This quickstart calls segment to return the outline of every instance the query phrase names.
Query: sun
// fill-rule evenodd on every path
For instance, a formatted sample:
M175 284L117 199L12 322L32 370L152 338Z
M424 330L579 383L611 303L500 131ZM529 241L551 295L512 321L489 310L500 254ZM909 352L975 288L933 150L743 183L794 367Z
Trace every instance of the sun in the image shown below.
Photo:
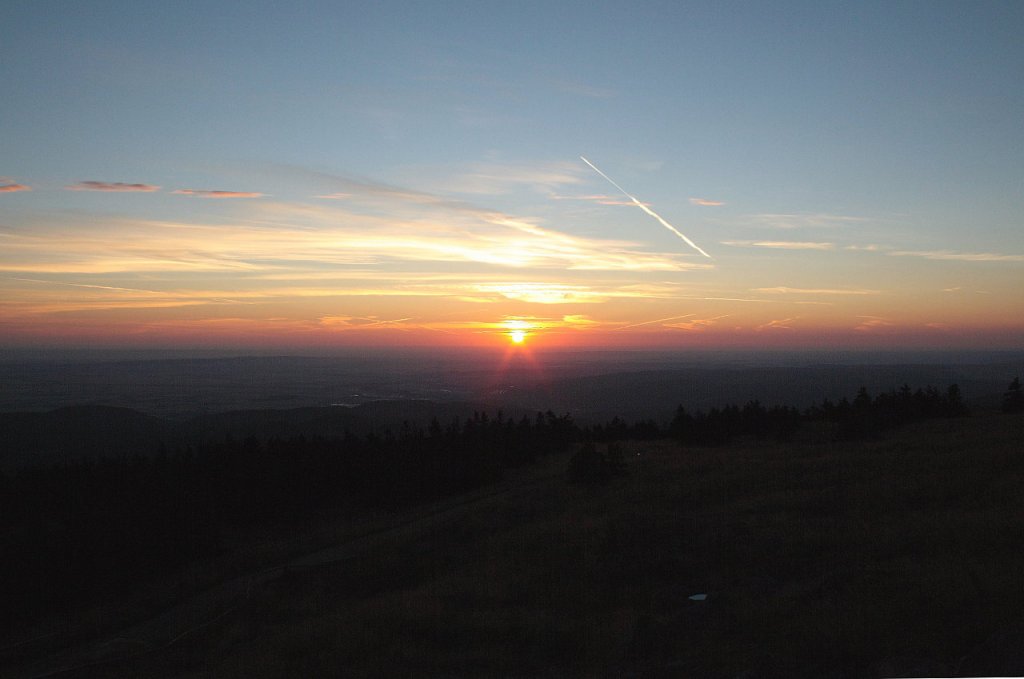
M522 319L516 318L507 318L500 324L506 331L505 333L513 345L522 345L530 334L530 330L535 328L534 324Z

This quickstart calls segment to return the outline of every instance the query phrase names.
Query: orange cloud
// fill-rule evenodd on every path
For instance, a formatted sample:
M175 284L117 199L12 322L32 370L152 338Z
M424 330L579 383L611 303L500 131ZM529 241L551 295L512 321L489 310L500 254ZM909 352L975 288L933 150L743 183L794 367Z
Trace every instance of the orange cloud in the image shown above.
M722 315L705 319L696 319L689 321L665 324L664 327L691 332L699 332L704 330L709 327L714 325L721 319L729 317L729 315Z
M154 192L160 190L159 186L140 183L107 182L87 180L65 187L67 190L82 191L124 192Z
M788 318L782 319L772 320L755 328L756 331L760 331L767 330L776 329L793 330L791 323L798 318Z
M178 195L187 195L210 198L255 198L262 197L264 194L260 192L246 192L234 191L212 190L179 189L171 192Z
M0 193L9 193L25 191L32 191L31 187L22 184L14 183L10 183L12 184L0 185Z
M596 303L605 301L609 294L592 290L585 286L549 283L506 283L484 284L477 286L477 292L497 294L506 299L545 304L584 303Z
M575 315L564 315L562 321L571 327L591 327L600 325L600 323L585 315L573 314Z
M865 319L853 329L858 332L874 332L883 331L894 326L894 324L880 317L874 316L859 316L858 318Z
M726 204L721 201L710 200L701 198L694 197L690 197L689 200L690 203L697 206L722 206Z

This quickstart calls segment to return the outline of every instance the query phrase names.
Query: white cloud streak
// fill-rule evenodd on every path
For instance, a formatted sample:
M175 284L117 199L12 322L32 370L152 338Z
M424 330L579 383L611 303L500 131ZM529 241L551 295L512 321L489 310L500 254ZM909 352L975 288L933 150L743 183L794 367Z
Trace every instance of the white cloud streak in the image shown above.
M914 257L942 261L989 262L1024 262L1024 255L1018 254L974 253L957 252L944 250L936 251L895 251L887 252L887 256L900 257Z

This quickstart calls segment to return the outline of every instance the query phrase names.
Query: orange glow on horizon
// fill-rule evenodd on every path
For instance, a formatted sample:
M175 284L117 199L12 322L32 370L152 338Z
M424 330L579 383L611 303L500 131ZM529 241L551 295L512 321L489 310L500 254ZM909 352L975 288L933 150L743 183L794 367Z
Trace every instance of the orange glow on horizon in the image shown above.
M535 329L536 325L523 319L513 318L504 320L501 325L507 329L506 335L514 345L522 345L530 334L529 331Z

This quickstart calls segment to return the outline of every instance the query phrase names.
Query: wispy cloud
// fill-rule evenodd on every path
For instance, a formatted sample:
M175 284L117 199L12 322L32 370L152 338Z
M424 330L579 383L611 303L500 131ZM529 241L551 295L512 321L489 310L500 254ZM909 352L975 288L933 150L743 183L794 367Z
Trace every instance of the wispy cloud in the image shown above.
M722 206L726 204L721 201L711 200L702 198L694 197L690 197L689 200L690 203L697 206L704 206L711 207Z
M887 252L886 255L897 257L917 257L932 260L951 261L986 262L1024 262L1024 254L969 253L941 250L937 251L895 251Z
M757 292L777 294L796 294L819 295L880 295L882 291L869 289L851 289L811 288L796 288L781 286L774 287L756 288L751 291Z
M460 320L428 320L416 318L403 318L391 320L376 320L376 317L356 317L340 315L320 317L318 325L335 331L414 330L427 330L444 333L453 333L506 334L511 331L538 332L574 331L593 328L602 324L582 315L566 315L561 317L511 316L483 318L467 318Z
M345 328L352 327L354 319L352 316L336 315L327 315L319 318L318 323L323 326L335 328Z
M592 319L588 316L584 315L575 314L573 315L566 315L562 317L563 322L572 327L587 328L601 325L601 323Z
M858 318L863 319L860 323L853 328L855 331L864 333L884 331L895 326L895 324L881 317L875 316L858 316Z
M173 194L194 196L208 198L258 198L265 195L260 192L252 192L213 190L179 189L172 192Z
M657 324L663 324L670 321L674 321L691 317L696 314L691 313L682 315L650 320L621 326L616 330L625 330L645 326Z
M88 230L56 226L31 232L3 232L4 247L0 252L0 270L27 272L64 272L255 271L268 273L276 269L294 269L300 262L305 269L355 264L387 271L401 270L399 262L441 263L446 267L455 262L511 268L551 268L564 270L675 271L704 268L707 264L687 262L682 256L644 251L634 242L578 237L542 226L540 221L458 205L434 204L427 213L413 201L406 217L399 208L384 216L364 214L333 206L255 202L236 224L197 224L140 220L108 220Z
M0 187L0 193L8 193L28 191L32 190L30 186L25 185L17 183L1 184Z
M549 197L554 200L571 200L593 202L600 205L613 206L629 206L634 207L637 205L632 201L623 199L618 197L601 194L575 195L563 195L551 194ZM649 207L650 203L641 203Z
M463 201L442 197L431 193L394 185L362 177L343 176L291 165L272 165L274 173L286 175L290 180L297 180L308 186L315 186L318 190L330 192L317 196L323 198L333 198L350 197L361 202L382 201L439 207L447 209L460 209L474 211L481 209Z
M673 323L666 323L663 327L690 332L700 332L716 324L719 320L730 317L727 315L721 315L715 317L703 319L695 319L688 321Z
M729 302L765 304L770 304L781 303L775 300L729 297L707 296L688 296L682 298L687 299L706 301Z
M481 293L493 293L507 299L544 304L587 303L594 303L603 302L608 298L608 294L593 290L586 286L548 283L499 283L495 284L485 284L476 286L476 290Z
M789 318L772 320L766 323L760 325L755 328L756 331L772 330L792 330L792 323L800 317Z
M167 294L163 292L146 289L80 283L61 281L16 277L8 277L9 280L50 285L54 285L120 292L126 292L150 294Z
M823 242L789 241L763 241L741 240L732 240L730 241L722 241L721 244L736 247L746 247L793 250L816 250L821 251L835 249L835 243Z
M582 182L580 169L573 163L561 162L524 165L520 164L478 163L472 165L466 170L439 184L440 189L460 194L501 195L522 188L529 188L543 192L549 192L559 187L578 184Z
M893 249L891 247L877 244L855 245L847 245L842 248L845 250L852 251L875 252L880 252Z
M16 301L0 304L8 316L74 313L88 311L159 309L202 305L249 304L244 298L253 294L193 289L169 289L163 290L66 280L33 278L8 276L0 279L33 285L17 287ZM54 291L54 287L76 289L74 295L68 290Z
M824 213L763 213L746 216L752 226L779 229L833 228L871 221L870 219L862 217Z
M90 180L86 180L64 187L68 190L79 191L125 192L154 192L160 190L159 186L141 183L107 182Z
M408 331L425 327L421 324L412 322L419 320L415 317L405 317L389 319L383 319L376 316L362 316L328 315L318 318L318 325L333 330L377 330L384 329Z

